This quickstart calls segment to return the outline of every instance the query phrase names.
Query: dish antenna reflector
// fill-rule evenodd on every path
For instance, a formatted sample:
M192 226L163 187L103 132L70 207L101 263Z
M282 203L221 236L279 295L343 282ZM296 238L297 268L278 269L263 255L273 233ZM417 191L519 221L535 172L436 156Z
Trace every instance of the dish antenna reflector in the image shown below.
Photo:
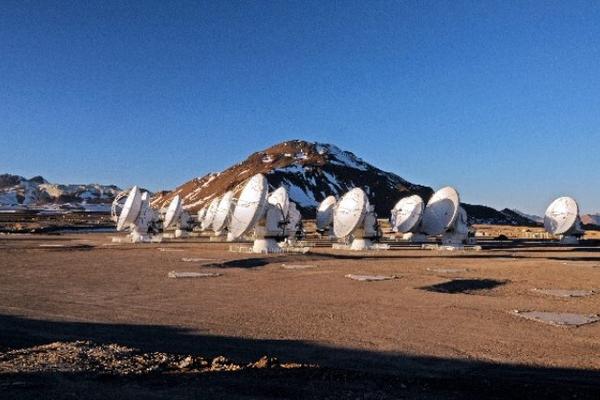
M163 230L165 230L177 223L181 216L183 211L183 207L181 199L179 195L176 195L171 201L167 209L164 220L163 225Z
M198 226L200 226L205 216L207 211L207 207L202 207L197 213L197 222Z
M582 234L579 212L579 207L577 203L573 198L565 196L558 198L551 203L545 212L544 221L545 230L549 233L560 237L561 242L572 244L577 243L579 238Z
M339 238L345 238L352 236L351 250L364 250L369 249L372 245L371 239L378 236L378 228L376 215L372 206L370 206L367 196L363 190L359 188L353 188L340 199L335 208L333 216L333 226L334 234Z
M151 230L156 222L156 215L150 206L150 201L148 192L140 192L137 186L134 186L129 193L117 221L117 231L130 230L130 238L133 243L150 241L149 231Z
M302 229L301 224L301 214L297 208L295 202L290 202L288 215L287 220L288 222L286 226L286 235L289 239L293 239L300 230Z
M458 215L460 203L458 191L451 187L445 187L435 192L427 204L424 210L422 220L422 232L428 235L439 235L445 233L454 223Z
M333 196L328 196L322 201L317 209L316 216L316 221L317 231L324 232L330 229L333 223L334 209L338 200Z
M234 192L232 191L227 191L219 201L213 220L212 225L213 229L217 235L221 235L222 231L226 228L228 223L231 216L231 212L234 205L234 198L233 200Z
M268 199L268 203L274 206L279 209L284 217L288 215L290 204L289 196L287 191L285 187L281 186L269 195Z
M417 195L414 195L400 199L391 211L391 223L393 231L404 233L415 232L418 228L423 216L425 205L421 197Z
M288 224L287 215L290 210L289 196L286 189L282 187L276 190L268 197L268 183L263 174L256 174L244 186L231 217L229 228L228 241L234 241L252 229L254 230L254 239L252 252L261 253L281 252L282 248L276 243L286 238L286 228Z
M210 228L212 224L219 205L220 199L219 197L215 197L211 202L208 207L205 215L203 219L201 224L201 228L202 230L206 230Z
M267 196L268 186L266 177L260 173L250 178L243 188L237 201L230 220L228 238L229 241L236 240L253 228L263 214L267 203Z
M134 186L130 191L124 204L120 214L117 221L117 231L121 231L129 227L130 224L134 223L138 216L139 216L142 205L142 195L138 187Z
M115 197L111 205L111 220L116 223L118 222L118 219L122 211L125 202L131 190L126 190L118 193Z
M339 238L343 238L351 234L359 225L363 220L367 209L368 201L365 192L359 188L355 188L343 195L334 210L333 221L334 234Z
M429 201L424 210L420 229L422 233L432 236L442 235L442 244L453 247L461 247L467 242L468 236L468 217L466 212L460 205L460 198L458 193L453 187L444 187L435 192Z

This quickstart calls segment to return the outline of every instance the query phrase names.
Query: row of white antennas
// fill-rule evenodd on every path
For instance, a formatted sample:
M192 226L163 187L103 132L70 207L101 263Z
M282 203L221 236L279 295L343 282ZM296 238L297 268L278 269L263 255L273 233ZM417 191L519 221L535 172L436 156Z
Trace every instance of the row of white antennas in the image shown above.
M422 240L421 234L434 235L442 234L442 243L453 245L465 240L468 234L467 213L460 205L458 192L450 187L445 187L436 192L425 207L422 198L416 195L401 199L392 210L391 215L393 231L405 233L405 238L418 241ZM559 238L561 243L570 244L577 243L583 232L579 215L579 206L573 198L565 196L558 198L551 203L544 214L544 227L547 232Z
M253 230L254 241L252 252L277 252L281 250L280 242L291 242L301 228L301 215L294 202L290 201L287 190L282 186L269 194L267 181L263 174L257 174L246 183L241 191L239 198L235 199L233 191L229 191L222 196L214 199L209 206L198 212L197 224L200 230L213 230L214 237L234 241ZM140 191L135 185L127 194L122 194L115 198L111 212L113 218L117 223L117 231L130 231L129 240L133 242L146 242L155 240L152 233L175 228L175 237L183 237L192 227L191 218L184 210L181 198L178 194L172 199L164 214L150 208L149 193Z
M182 236L190 224L190 218L188 213L184 211L182 202L179 196L175 197L164 212L158 211L154 209L150 206L150 196L148 192L142 191L135 185L129 192L122 192L114 199L111 209L111 217L116 223L117 231L130 230L130 240L135 243L140 242L147 242L152 240L152 234L157 233L162 230L163 232L173 228L175 232L174 236Z
M197 222L201 230L213 230L215 237L234 241L249 233L253 234L252 252L276 252L280 250L280 242L292 241L301 226L301 216L295 205L290 199L286 189L282 186L269 194L267 181L264 175L258 174L248 180L235 200L233 191L229 191L198 212ZM402 198L391 211L390 221L395 232L403 233L406 240L419 243L426 242L428 237L441 235L442 245L461 246L467 242L469 231L466 212L461 206L458 192L453 187L444 187L433 194L427 205L418 194ZM350 241L350 250L364 250L372 247L372 241L381 235L377 221L377 216L364 191L355 187L342 196L339 201L333 196L326 197L318 206L316 218L317 231ZM124 195L117 198L113 204L113 217L117 222L117 231L130 230L132 242L151 241L149 231L156 230L162 219L162 231L175 227L177 236L182 236L184 231L190 228L190 217L184 210L180 196L175 196L162 216L150 207L149 194L134 187L128 195L119 213L118 207ZM551 204L545 214L544 225L549 233L560 236L563 242L575 242L581 234L578 205L571 197L561 197Z
M404 238L412 242L426 242L429 236L442 235L442 244L452 246L461 246L466 243L468 235L467 214L460 204L458 192L450 187L445 187L435 193L426 206L421 197L417 195L406 197L400 200L391 211L391 217L392 229L396 232L405 233ZM372 241L381 235L378 225L374 207L370 204L366 194L361 188L354 188L341 197L338 202L332 195L328 197L318 206L316 218L317 230L321 232L328 232L331 236L331 227L336 238L346 238L351 240L350 249L355 250L364 250L373 247Z
M250 178L243 187L237 199L234 198L234 191L229 191L220 198L213 199L209 205L198 212L198 222L202 230L213 230L216 236L231 241L235 241L252 232L254 240L252 251L258 253L268 253L281 251L281 243L287 243L292 242L301 229L301 215L295 203L290 200L288 192L284 187L280 187L269 194L268 190L269 186L266 177L260 173Z

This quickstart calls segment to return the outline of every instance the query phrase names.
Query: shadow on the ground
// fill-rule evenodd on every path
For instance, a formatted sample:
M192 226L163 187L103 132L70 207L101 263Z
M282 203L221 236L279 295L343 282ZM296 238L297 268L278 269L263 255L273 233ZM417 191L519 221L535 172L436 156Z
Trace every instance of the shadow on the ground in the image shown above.
M335 348L306 342L289 340L263 340L207 335L200 332L169 326L109 324L39 320L3 315L0 319L0 351L33 346L59 341L91 340L100 344L115 343L140 349L145 352L155 351L211 357L223 355L239 362L248 362L266 354L284 361L320 364L318 369L245 370L238 372L191 374L153 374L136 377L99 376L70 373L0 374L0 389L3 399L16 398L30 399L47 398L258 398L332 398L373 398L377 399L400 398L574 398L596 398L600 387L600 371L537 367L521 365L499 364L481 361Z
M492 290L507 283L507 281L488 279L455 279L450 281L428 286L422 287L420 289L432 292L452 294L456 294L460 293L465 294L473 294L483 290Z

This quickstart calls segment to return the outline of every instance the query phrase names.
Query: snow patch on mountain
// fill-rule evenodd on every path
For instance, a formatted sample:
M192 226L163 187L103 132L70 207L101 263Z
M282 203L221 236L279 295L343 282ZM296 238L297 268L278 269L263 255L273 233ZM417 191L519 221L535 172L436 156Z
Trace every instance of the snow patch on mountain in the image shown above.
M117 186L111 185L87 184L68 185L48 183L45 179L39 176L29 179L17 175L3 174L0 178L0 208L6 209L17 208L43 208L54 209L58 207L64 209L77 209L95 212L99 211L106 212L110 211L110 207L113 199L121 190Z

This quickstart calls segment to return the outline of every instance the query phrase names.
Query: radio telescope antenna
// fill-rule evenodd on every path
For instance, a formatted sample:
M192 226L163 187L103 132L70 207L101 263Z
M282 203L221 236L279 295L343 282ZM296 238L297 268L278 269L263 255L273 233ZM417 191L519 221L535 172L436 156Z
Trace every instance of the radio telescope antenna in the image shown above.
M131 241L135 243L140 242L146 242L151 240L149 232L154 226L156 222L156 215L150 205L150 201L148 192L141 193L137 186L134 186L129 193L117 222L117 231L123 231L127 229L131 231L129 235Z
M176 238L187 237L187 230L191 228L190 216L184 209L183 202L180 196L176 195L171 201L165 213L163 223L163 237L171 236ZM173 234L164 232L171 228L176 228Z
M142 206L142 202L141 193L136 185L130 191L124 204L120 214L117 221L117 231L121 231L127 228L135 221L139 214Z
M205 216L207 211L207 207L202 207L197 213L197 223L200 227Z
M286 235L289 239L294 239L297 233L302 230L301 218L301 214L297 208L296 203L290 201L288 216L287 215Z
M458 192L453 188L448 186L440 189L434 193L424 210L421 225L421 231L426 234L432 236L442 235L442 244L452 247L462 247L467 240L468 236L468 230L467 213L460 205L460 198Z
M323 234L327 231L331 232L333 221L334 209L338 200L333 196L328 196L320 203L316 213L316 223L317 231Z
M127 191L122 191L117 194L113 200L111 207L111 220L117 224L119 216L121 214L124 204L131 190L125 190Z
M232 191L227 191L220 200L216 211L213 219L212 226L214 231L217 236L222 236L225 229L226 229L230 219L232 210L234 206L234 198L233 200L234 192Z
M206 230L210 228L212 224L214 218L220 201L220 197L215 197L211 202L208 207L205 215L203 219L201 224L201 228L202 230Z
M342 196L335 208L333 216L333 229L336 236L345 239L352 235L351 250L364 250L369 249L372 245L371 239L378 236L378 229L376 215L369 203L367 196L363 190L359 188L354 188Z
M416 232L421 222L425 205L421 197L417 195L413 195L408 197L403 198L397 202L391 212L391 220L392 228L395 232L408 233Z
M576 244L583 233L581 227L579 212L579 207L577 203L573 198L565 196L556 199L550 204L545 213L544 220L544 227L547 232L560 238L561 243L570 244Z
M176 223L179 219L183 211L182 201L179 195L176 195L171 201L168 207L166 212L165 217L163 224L163 231L169 228Z
M457 217L460 202L458 193L453 187L445 187L435 192L432 196L424 210L422 222L422 229L424 233L434 236L442 234L448 230L453 224Z
M282 248L278 245L277 240L284 240L286 236L287 215L283 212L288 212L290 205L287 190L283 187L276 190L268 197L268 183L263 174L256 174L244 186L233 212L229 228L228 241L234 241L252 229L254 230L252 253L264 253L281 252Z
M265 176L261 174L257 174L248 180L244 186L237 201L232 214L229 225L228 241L233 241L238 239L252 229L264 212L267 202L267 197L268 185Z

